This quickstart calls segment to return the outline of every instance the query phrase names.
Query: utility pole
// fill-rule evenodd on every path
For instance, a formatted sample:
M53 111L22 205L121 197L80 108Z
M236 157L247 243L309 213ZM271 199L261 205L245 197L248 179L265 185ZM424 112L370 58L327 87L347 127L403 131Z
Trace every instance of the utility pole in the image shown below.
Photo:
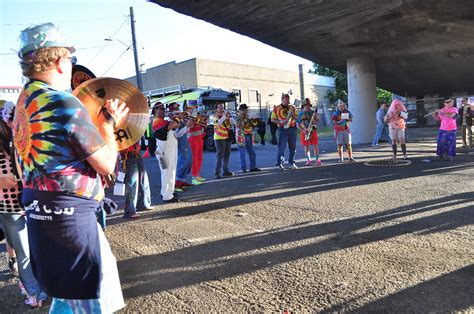
M136 75L137 85L139 89L143 92L143 86L141 74L139 66L137 49L136 45L135 24L134 14L133 7L130 7L131 30L132 34L132 43L134 56Z

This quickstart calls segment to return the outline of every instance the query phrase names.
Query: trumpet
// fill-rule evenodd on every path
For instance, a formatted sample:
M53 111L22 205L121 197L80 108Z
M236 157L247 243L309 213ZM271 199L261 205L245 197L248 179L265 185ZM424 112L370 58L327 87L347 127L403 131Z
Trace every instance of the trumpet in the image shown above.
M169 118L175 121L179 124L180 123L186 123L190 120L191 120L195 123L203 127L207 127L207 124L206 117L202 119L202 118L198 116L194 116L185 111L185 112L179 111L181 112L175 111L170 113L180 115L182 115L182 117L177 116L171 117L168 115Z

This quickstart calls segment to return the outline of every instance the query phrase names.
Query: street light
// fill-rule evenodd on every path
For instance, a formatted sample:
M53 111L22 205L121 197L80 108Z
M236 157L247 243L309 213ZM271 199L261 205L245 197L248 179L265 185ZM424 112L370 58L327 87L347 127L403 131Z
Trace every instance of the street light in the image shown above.
M136 53L134 53L134 60L136 69L138 68L141 70L137 71L136 70L137 82L138 87L142 92L143 90L142 86L141 73L142 73L141 68L144 64L145 63L140 64L139 68L138 66L137 68L138 62L138 57ZM120 43L126 47L126 51L133 47L134 49L133 43L128 45L122 41L116 38L112 38L108 37L110 38L105 38L104 41L113 42L115 41Z

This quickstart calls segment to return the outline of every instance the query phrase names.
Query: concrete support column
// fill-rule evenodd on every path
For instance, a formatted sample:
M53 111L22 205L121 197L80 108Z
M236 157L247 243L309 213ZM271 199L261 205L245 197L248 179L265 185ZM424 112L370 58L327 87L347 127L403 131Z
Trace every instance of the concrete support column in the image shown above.
M377 109L376 79L375 70L375 62L369 57L355 57L347 60L348 99L349 109L353 115L353 122L350 127L354 144L360 144L371 143L375 130L376 123L375 118L375 113Z

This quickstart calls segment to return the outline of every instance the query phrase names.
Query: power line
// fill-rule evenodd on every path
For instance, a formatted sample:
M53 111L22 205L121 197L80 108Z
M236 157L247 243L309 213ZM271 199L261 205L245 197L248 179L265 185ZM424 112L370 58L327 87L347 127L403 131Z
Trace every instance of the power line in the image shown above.
M114 17L100 17L92 19L75 20L61 21L52 21L53 24L63 24L74 23L87 22L100 20L104 21L103 20L117 19L120 17L118 16ZM26 26L35 25L35 23L3 23L5 24L0 24L2 26Z
M111 42L105 42L105 44L101 46L101 48L96 54L88 63L88 65L92 63L97 57L110 43ZM126 16L125 20L123 22L119 27L114 33L111 37L116 37L114 36L118 33L128 20L128 16Z
M131 46L130 46L114 61L113 63L102 75L102 77L105 76L105 75L119 60L129 49L130 51Z

